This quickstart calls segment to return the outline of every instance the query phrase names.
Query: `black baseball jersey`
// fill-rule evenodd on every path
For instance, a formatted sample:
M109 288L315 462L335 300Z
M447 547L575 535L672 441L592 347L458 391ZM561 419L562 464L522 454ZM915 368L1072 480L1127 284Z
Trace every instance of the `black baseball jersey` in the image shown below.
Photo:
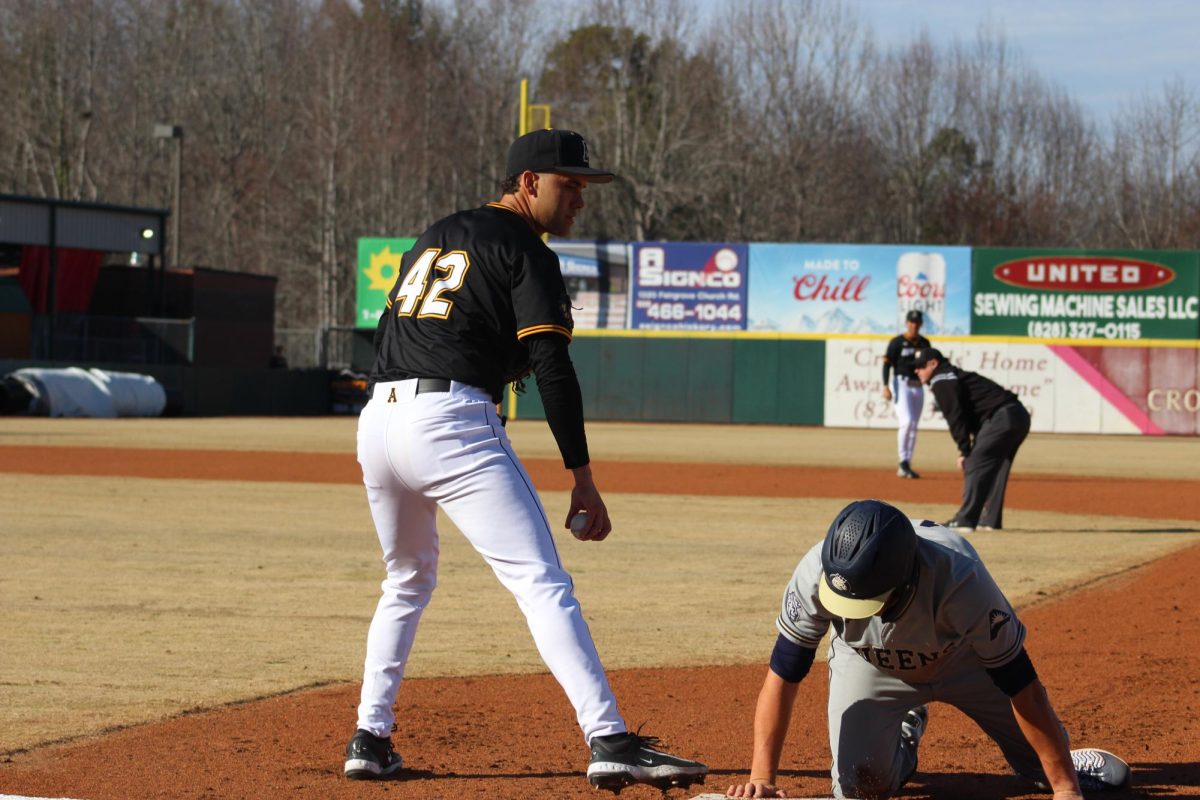
M918 334L914 339L910 339L904 334L899 334L889 341L883 364L883 384L888 384L890 368L894 367L898 376L903 379L915 379L915 373L913 365L913 356L918 349L931 347L929 340Z
M486 389L499 403L505 384L529 371L529 352L523 339L540 334L552 334L571 339L573 328L569 299L556 255L535 233L523 218L496 202L478 208L459 212L436 222L425 231L403 259L398 278L390 293L375 336L377 355L371 378L375 383L418 377L444 378Z
M929 386L945 418L960 452L964 456L969 455L973 445L973 436L978 433L984 422L1001 407L1021 401L1016 395L993 381L976 373L958 369L948 363L940 363L930 378Z

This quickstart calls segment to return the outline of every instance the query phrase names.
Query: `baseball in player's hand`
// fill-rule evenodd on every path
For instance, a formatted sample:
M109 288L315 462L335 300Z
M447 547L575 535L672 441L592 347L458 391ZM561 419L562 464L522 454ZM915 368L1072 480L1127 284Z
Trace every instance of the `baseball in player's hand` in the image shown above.
M585 541L601 541L606 538L612 529L611 521L608 515L607 509L592 479L590 466L585 466L574 469L575 485L572 491L570 506L564 522L564 527L570 528L577 539ZM578 529L572 526L572 522L581 511L587 516L587 525Z
M885 400L890 401L892 400L893 396L892 392L888 386L884 386L883 391L883 396Z
M749 781L744 784L736 784L729 787L726 794L730 797L763 798L779 797L784 798L788 797L785 791L766 781L758 780L756 781Z

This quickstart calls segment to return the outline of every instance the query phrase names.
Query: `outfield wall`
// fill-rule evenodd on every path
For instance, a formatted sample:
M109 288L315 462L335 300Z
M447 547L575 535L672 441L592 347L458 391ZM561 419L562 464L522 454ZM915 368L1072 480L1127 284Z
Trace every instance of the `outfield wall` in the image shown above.
M826 347L820 338L735 338L721 335L580 331L571 347L571 358L575 365L583 395L585 418L595 420L823 425L823 393ZM511 396L507 413L520 418L544 418L544 412L533 377L529 378L525 394L516 399L515 415Z
M894 428L894 407L882 398L882 359L888 336L821 337L749 334L681 334L581 331L571 346L588 419L669 422L718 422L821 425L833 427ZM1118 345L992 337L945 337L934 342L956 366L985 375L1015 392L1030 410L1034 432L1193 435L1200 433L1200 342L1146 341ZM525 394L507 406L510 417L540 418L545 415L532 377ZM920 425L924 429L947 428L928 393Z

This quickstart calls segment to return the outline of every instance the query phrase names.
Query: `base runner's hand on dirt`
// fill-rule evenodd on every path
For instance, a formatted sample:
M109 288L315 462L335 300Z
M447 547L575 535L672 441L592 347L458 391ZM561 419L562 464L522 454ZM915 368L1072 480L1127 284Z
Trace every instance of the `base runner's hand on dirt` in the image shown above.
M770 798L775 797L784 798L788 797L785 791L780 789L770 782L763 780L751 780L744 784L736 784L729 787L726 794L730 797L761 798Z

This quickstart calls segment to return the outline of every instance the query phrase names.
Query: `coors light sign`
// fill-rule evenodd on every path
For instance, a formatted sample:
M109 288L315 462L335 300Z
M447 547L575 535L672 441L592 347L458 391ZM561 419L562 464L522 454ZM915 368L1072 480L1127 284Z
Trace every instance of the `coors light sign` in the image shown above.
M939 253L908 252L901 255L897 263L897 329L903 330L905 326L905 316L911 310L919 310L924 313L926 321L925 332L931 334L943 333L944 327L946 280L946 263L943 255Z

